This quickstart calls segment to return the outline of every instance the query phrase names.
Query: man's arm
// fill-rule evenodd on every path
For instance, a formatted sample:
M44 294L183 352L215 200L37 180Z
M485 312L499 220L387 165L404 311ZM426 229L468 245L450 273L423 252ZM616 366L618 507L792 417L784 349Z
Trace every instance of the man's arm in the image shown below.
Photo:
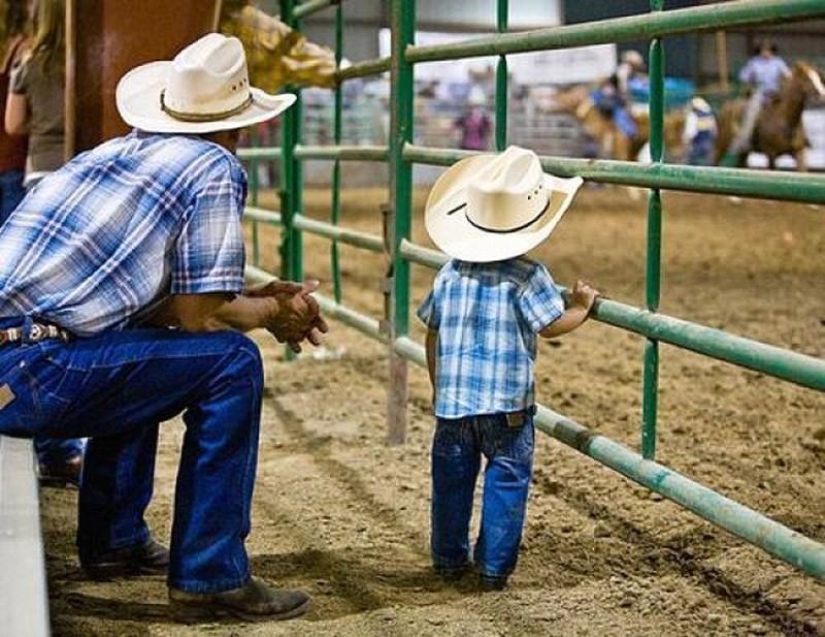
M317 281L300 284L289 282L276 282L241 295L219 293L172 295L148 321L152 325L176 327L189 331L198 332L232 329L244 332L259 328L267 329L280 342L287 342L294 351L301 351L300 343L305 339L317 346L321 341L321 334L328 331L328 326L320 314L319 306L311 294L317 287Z

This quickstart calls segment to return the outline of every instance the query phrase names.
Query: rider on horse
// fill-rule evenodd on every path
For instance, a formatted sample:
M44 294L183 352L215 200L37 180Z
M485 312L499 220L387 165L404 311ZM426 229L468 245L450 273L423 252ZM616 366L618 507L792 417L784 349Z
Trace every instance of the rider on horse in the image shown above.
M621 61L615 72L594 91L591 98L596 106L608 119L612 119L620 130L631 140L638 135L638 127L629 110L630 100L630 93L629 88L630 80L643 73L646 69L644 60L641 54L634 50L629 50L622 54Z
M723 165L735 165L739 155L747 152L751 145L751 140L758 118L763 106L779 94L783 80L791 75L790 69L783 59L777 55L777 46L769 40L764 40L759 43L754 54L742 68L739 74L739 81L753 87L738 133L731 144L723 161Z

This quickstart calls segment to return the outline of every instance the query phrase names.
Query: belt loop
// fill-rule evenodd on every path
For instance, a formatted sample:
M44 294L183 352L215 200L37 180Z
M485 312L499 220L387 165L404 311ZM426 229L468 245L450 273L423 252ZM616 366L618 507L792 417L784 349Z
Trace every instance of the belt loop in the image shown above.
M21 337L21 343L26 344L33 342L31 339L32 328L34 323L32 316L26 314L23 318L23 323L20 329Z

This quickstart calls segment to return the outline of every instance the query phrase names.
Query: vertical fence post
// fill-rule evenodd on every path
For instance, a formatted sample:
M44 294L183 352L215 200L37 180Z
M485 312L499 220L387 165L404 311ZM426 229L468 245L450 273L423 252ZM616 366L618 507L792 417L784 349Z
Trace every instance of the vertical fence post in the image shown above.
M649 124L651 160L656 163L662 163L664 155L664 53L661 38L656 38L651 41L649 52L650 64ZM641 441L642 455L645 459L654 459L656 446L656 432L658 405L659 345L656 339L648 338L645 345L642 437ZM662 221L661 194L658 187L650 190L648 207L646 271L646 306L649 311L654 312L658 310L661 285L661 243ZM664 0L651 0L651 11L659 11L663 10Z
M496 85L495 106L496 110L495 141L497 152L505 149L507 144L508 106L508 70L507 59L505 55L500 55L496 66ZM497 31L504 34L508 29L509 0L498 0L497 9Z
M334 159L332 178L331 220L332 225L339 225L341 206L340 197L340 174L341 170L340 159ZM342 293L339 246L337 240L333 239L331 246L331 269L333 280L333 292L336 303L340 304L342 300ZM340 81L335 86L334 99L334 110L333 133L334 145L340 146L342 139L342 87ZM335 11L335 53L336 69L340 69L341 62L343 58L343 18L342 5L338 4Z
M403 158L404 145L412 141L414 108L413 101L413 66L406 59L406 47L414 42L415 16L415 0L391 0L391 29L392 33L390 141L389 149L390 191L391 203L389 225L391 234L389 244L389 257L391 268L389 281L391 298L388 324L389 332L389 370L390 384L388 400L388 441L392 444L404 443L406 430L406 410L408 387L408 364L406 358L396 353L394 345L396 339L407 334L409 330L409 297L410 277L409 264L401 255L398 248L402 239L409 239L411 225L412 165Z
M297 98L294 105L283 114L282 157L283 175L281 197L281 205L283 228L281 244L281 278L299 281L303 278L302 243L301 233L294 225L294 216L302 210L302 165L295 155L295 147L299 142L301 134L302 102L299 88L292 88ZM286 24L296 30L299 25L293 14L296 3L295 0L281 0L281 15Z

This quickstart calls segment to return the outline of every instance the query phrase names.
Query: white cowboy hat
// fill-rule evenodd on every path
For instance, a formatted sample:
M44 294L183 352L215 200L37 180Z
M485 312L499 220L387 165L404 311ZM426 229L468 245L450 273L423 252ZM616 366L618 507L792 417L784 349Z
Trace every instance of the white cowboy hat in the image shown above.
M158 61L139 66L126 73L120 80L116 89L117 108L124 121L131 126L148 132L200 134L241 128L276 117L294 103L296 97L290 94L272 95L249 85L245 53L241 42L236 38L210 32L179 52L172 61Z
M432 187L425 208L425 226L432 240L443 252L456 259L472 262L491 262L521 256L549 237L567 209L583 181L580 177L564 179L543 172L539 158L533 151L516 146L511 146L499 154L482 154L460 160L443 173Z

